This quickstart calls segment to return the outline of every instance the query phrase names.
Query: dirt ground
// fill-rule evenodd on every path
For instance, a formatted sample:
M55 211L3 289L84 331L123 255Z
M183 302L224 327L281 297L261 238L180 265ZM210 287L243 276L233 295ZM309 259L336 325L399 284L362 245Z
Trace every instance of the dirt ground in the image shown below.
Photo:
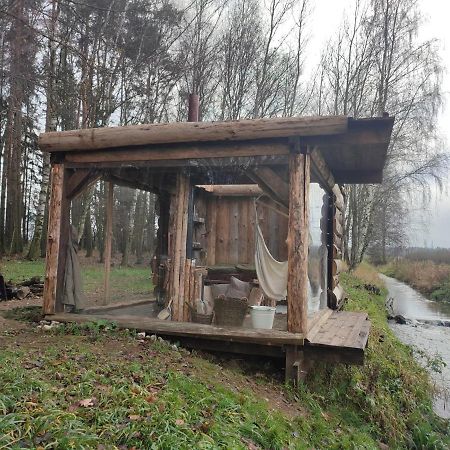
M0 301L0 333L11 331L24 329L29 326L25 323L14 320L5 319L3 316L4 312L18 307L37 306L42 305L42 297L29 297L22 300L16 300Z

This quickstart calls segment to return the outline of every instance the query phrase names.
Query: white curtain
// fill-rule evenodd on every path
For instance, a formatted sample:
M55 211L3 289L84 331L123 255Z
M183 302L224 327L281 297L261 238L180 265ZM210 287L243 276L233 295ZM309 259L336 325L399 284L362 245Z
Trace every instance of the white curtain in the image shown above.
M261 230L258 224L256 223L255 261L256 271L260 286L266 297L279 301L285 299L287 294L287 283L288 265L287 261L283 262L280 262L274 259L267 247Z

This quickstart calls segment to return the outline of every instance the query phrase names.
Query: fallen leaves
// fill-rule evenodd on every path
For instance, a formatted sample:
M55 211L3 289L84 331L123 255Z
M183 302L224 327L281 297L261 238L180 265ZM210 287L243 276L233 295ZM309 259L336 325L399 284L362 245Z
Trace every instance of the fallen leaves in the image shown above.
M85 408L91 408L97 405L98 401L96 397L90 397L92 398L88 398L80 400L70 405L68 409L69 413L74 411L80 407Z
M94 397L85 399L79 401L79 406L84 407L92 407L96 405L97 403L97 399Z
M139 415L133 414L135 415L129 415L128 417L130 421L137 421L141 420L141 416Z

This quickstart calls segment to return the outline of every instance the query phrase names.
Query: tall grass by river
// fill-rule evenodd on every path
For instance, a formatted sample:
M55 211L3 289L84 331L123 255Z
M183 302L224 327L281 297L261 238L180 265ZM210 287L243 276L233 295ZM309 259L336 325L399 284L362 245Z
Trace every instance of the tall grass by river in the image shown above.
M440 263L429 260L418 260L406 258L402 258L394 261L382 268L382 272L387 275L395 278L406 283L430 299L437 301L450 302L450 263Z

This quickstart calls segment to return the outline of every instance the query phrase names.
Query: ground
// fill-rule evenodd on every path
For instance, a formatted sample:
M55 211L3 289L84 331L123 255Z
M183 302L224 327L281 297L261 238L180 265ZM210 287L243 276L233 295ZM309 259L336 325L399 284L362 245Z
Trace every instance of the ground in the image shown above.
M71 325L44 331L31 324L5 322L0 338L0 449L36 448L158 449L219 448L241 449L334 448L419 448L444 449L450 446L448 424L433 415L431 405L431 387L426 372L414 362L409 348L399 343L386 325L383 295L375 295L363 288L367 280L344 274L343 280L350 297L347 309L368 311L373 324L364 367L318 365L308 376L305 383L295 389L283 384L283 372L279 364L269 361L230 358L225 355L191 353L170 343L138 338L133 331L117 331L112 324L100 322L82 327ZM14 318L22 315L14 309ZM26 310L27 318L34 311Z

